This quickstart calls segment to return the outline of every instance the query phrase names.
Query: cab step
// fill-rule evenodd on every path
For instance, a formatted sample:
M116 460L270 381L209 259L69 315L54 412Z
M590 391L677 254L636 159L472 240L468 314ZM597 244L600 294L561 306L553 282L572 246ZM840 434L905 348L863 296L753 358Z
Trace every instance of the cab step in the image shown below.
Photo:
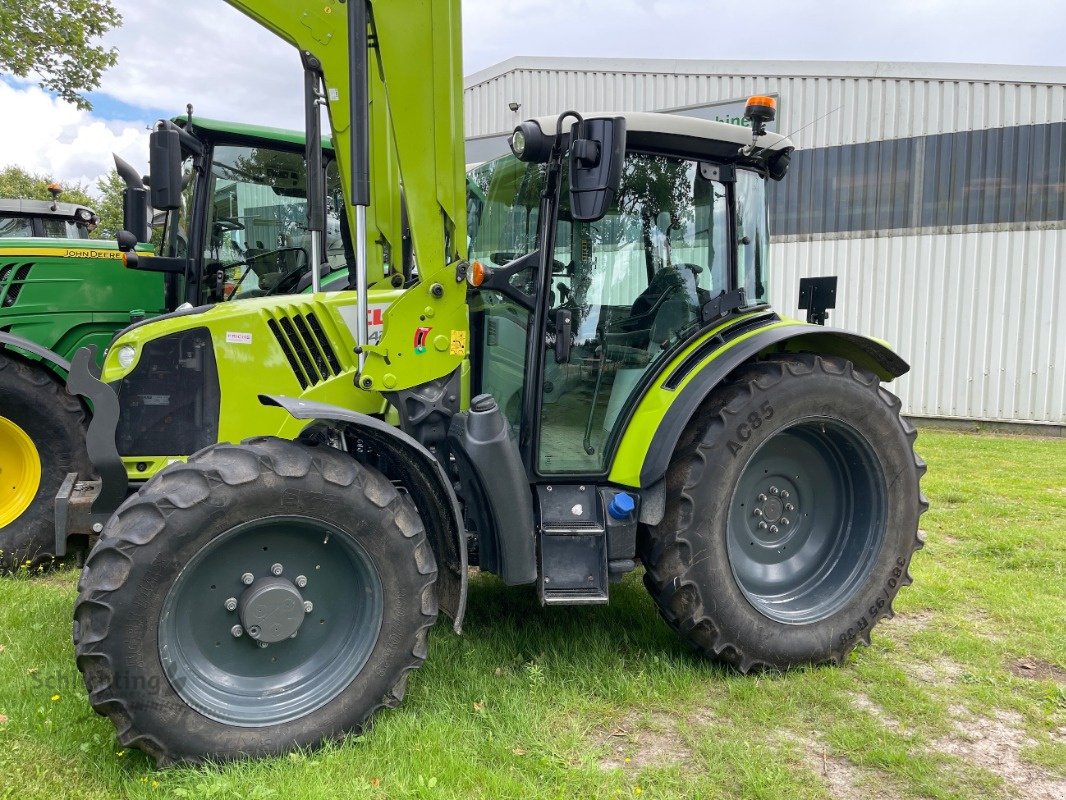
M609 602L607 536L602 504L595 485L563 485L542 485L537 487L540 514L538 530L540 568L538 586L542 605L602 604Z

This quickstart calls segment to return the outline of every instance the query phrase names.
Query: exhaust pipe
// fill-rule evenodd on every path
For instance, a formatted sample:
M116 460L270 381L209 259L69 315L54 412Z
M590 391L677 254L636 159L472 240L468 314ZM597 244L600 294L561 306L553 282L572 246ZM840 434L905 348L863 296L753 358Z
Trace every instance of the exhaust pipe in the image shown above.
M137 242L148 242L148 193L142 177L134 167L113 152L116 170L126 185L123 191L123 228L134 236Z

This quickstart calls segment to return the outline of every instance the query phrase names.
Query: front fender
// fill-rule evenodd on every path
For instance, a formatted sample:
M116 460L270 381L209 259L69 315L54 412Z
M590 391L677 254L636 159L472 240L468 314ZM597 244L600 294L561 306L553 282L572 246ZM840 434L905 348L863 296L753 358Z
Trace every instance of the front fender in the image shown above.
M369 443L377 450L386 455L399 474L389 476L400 480L410 493L426 526L438 565L438 599L441 609L453 618L455 632L460 633L467 598L468 564L462 513L455 493L442 465L427 449L403 431L377 418L337 406L281 396L260 395L258 400L265 405L280 407L296 419L317 421L347 431Z
M665 377L650 390L657 392L673 392L674 396L667 404L657 403L664 411L655 425L644 419L623 437L623 450L645 453L637 479L632 466L622 475L617 464L611 475L613 481L648 489L663 479L680 437L700 405L733 371L748 361L763 355L779 352L804 352L844 357L873 372L886 381L909 372L909 365L886 345L874 339L842 330L792 322L783 322L769 325L706 354L699 362L687 359L664 373Z
M68 374L71 368L70 362L55 352L22 337L0 331L0 343L4 348L13 347L38 357L47 363L53 370L62 375Z

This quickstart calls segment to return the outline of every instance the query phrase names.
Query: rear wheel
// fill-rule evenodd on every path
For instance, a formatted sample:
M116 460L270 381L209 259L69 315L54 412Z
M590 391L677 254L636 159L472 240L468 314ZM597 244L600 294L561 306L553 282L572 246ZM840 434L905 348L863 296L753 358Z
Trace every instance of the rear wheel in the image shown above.
M77 660L95 709L115 722L121 744L145 749L161 763L269 755L361 730L377 708L399 704L410 672L425 660L428 629L436 619L435 561L414 505L380 474L336 450L275 439L260 439L238 446L216 445L154 477L115 513L87 561L74 614Z
M80 403L66 392L55 377L40 367L30 365L0 352L0 573L21 567L36 568L51 564L55 554L54 499L67 472L77 472L85 479L92 473L85 446L86 414Z
M756 363L720 389L703 406L684 435L667 474L667 510L661 523L644 532L641 555L647 568L645 582L667 622L706 654L723 658L745 672L755 667L786 668L800 664L839 663L859 641L868 643L872 626L891 613L891 604L899 588L910 583L908 569L912 553L922 545L917 533L918 518L927 506L918 485L925 466L912 450L916 431L899 415L900 401L880 386L877 377L842 359L797 354Z

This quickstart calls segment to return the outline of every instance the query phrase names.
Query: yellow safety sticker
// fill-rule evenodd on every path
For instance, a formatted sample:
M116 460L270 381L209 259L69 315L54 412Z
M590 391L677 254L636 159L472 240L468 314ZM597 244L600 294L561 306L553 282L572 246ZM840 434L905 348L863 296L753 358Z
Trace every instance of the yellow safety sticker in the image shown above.
M467 332L464 330L451 330L450 355L464 356L466 352Z

